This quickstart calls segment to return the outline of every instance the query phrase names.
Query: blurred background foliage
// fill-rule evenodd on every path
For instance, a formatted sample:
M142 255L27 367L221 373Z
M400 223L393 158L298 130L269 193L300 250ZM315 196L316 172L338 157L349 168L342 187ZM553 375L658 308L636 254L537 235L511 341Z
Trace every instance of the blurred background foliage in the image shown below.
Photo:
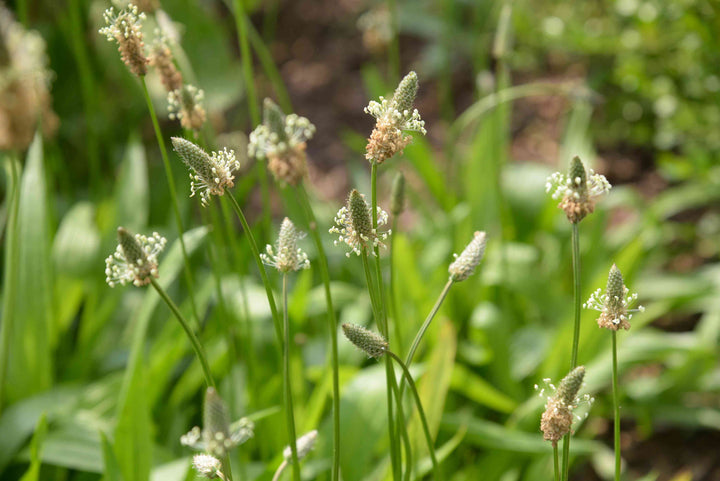
M447 278L447 265L479 229L491 239L478 275L454 287L421 348L415 373L449 480L551 480L551 450L538 431L542 405L533 385L561 377L569 367L572 309L569 224L545 191L545 178L578 154L616 186L581 226L583 299L603 284L614 261L647 309L620 338L624 454L628 479L659 480L719 479L717 447L720 442L720 276L719 51L720 6L709 0L587 2L440 0L398 1L399 69L389 60L388 9L384 3L355 0L245 1L259 97L269 96L314 122L319 130L309 145L311 189L319 222L325 230L351 185L369 193L368 166L362 155L373 120L361 111L369 99L391 92L401 72L415 68L422 84L417 103L429 132L381 168L380 200L386 206L394 171L408 176L408 202L393 241L401 338L393 340L396 351L404 352ZM155 293L133 287L110 289L104 282L102 259L114 249L116 226L166 235L170 242L160 268L162 283L186 313L190 310L164 173L140 86L119 59L115 47L97 33L107 2L24 0L7 5L16 17L46 42L56 131L3 155L3 377L0 414L0 478L11 480L190 480L189 451L180 446L178 437L200 422L203 377L183 334ZM270 479L285 446L280 369L269 311L239 226L221 219L230 211L223 201L202 209L190 198L185 169L171 153L193 266L202 340L234 417L254 415L257 433L231 460L242 479ZM301 224L303 217L290 194L272 186L272 232L263 223L256 168L244 155L245 135L252 129L231 4L220 1L164 0L145 25L150 38L156 25L174 21L180 40L172 49L185 78L205 90L212 145L235 148L244 164L237 188L261 243L270 243L284 214ZM289 304L294 337L295 401L299 432L320 428L320 445L303 467L304 479L329 479L331 437L325 306L318 274L313 268L295 277ZM345 481L388 478L383 369L341 341L342 474ZM609 479L611 471L610 337L596 327L592 311L585 311L579 361L588 367L586 391L597 397L587 419L577 423L573 480ZM347 259L325 234L339 322L370 323L371 312L358 259ZM166 140L183 132L166 114L166 98L157 77L147 77ZM429 470L417 424L413 426L422 473Z

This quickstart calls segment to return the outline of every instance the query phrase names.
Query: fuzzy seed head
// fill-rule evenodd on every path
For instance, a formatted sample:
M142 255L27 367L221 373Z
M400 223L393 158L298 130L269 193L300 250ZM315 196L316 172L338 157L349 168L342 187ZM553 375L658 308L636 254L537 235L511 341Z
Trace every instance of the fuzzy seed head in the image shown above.
M353 252L360 256L364 249L372 253L375 246L385 247L384 242L392 231L379 232L377 228L372 227L371 207L362 195L357 190L353 190L350 194L346 205L339 210L334 220L336 225L328 231L339 235L335 244L344 243L350 247ZM386 225L388 221L388 214L378 206L377 211L377 226ZM345 255L350 256L350 251Z
M147 71L148 58L145 56L143 39L142 24L145 18L145 13L139 13L138 7L132 4L128 4L127 8L121 11L116 14L113 7L108 8L103 15L106 26L100 29L99 33L106 36L109 41L114 41L118 43L118 48L122 59L134 75L141 76L146 75Z
M222 464L220 460L213 456L208 454L198 454L193 457L193 467L200 476L210 479L225 479L222 471Z
M643 312L645 307L629 308L634 304L638 297L637 293L630 294L629 290L624 284L622 274L614 263L609 273L607 286L604 294L600 288L593 292L587 302L583 304L584 308L596 310L600 312L600 316L597 320L599 327L616 331L622 328L629 331L630 325L629 321L632 317L632 312Z
M139 234L133 235L123 227L118 227L118 245L115 252L106 259L106 281L111 288L119 284L124 285L129 282L139 287L150 283L151 279L159 277L157 257L166 245L167 240L155 232L149 237Z
M182 88L182 75L177 69L174 63L172 53L169 47L168 42L165 36L160 34L153 44L149 60L150 65L156 68L160 76L160 80L168 93Z
M398 172L393 182L391 194L391 213L396 217L400 215L404 209L405 191L405 178L402 172Z
M366 159L372 163L379 164L399 153L410 143L412 137L403 135L402 131L417 131L426 135L424 123L416 109L411 109L418 89L418 82L416 72L410 72L400 83L391 100L380 96L380 102L371 101L364 111L376 118L376 125L368 141L366 148Z
M611 185L603 175L595 174L593 170L586 171L582 161L577 157L573 157L567 176L557 172L548 178L546 185L546 192L552 192L553 199L562 199L558 207L565 212L568 219L571 223L577 223L594 211L595 204L597 197L611 190Z
M302 461L312 450L317 442L318 430L313 430L299 437L296 442L296 446L298 461ZM288 463L292 463L292 454L290 446L286 446L283 452L283 457Z
M204 91L190 84L187 84L168 92L167 96L169 117L172 120L179 120L183 128L197 132L199 131L206 120L207 115L202 103L204 99Z
M265 264L273 267L283 273L309 268L310 264L307 254L297 247L298 240L304 237L304 233L298 230L287 216L282 222L277 243L275 249L270 245L266 245L266 254L260 254L261 259Z
M180 156L184 163L190 168L191 188L191 198L199 190L202 205L207 206L211 195L223 196L225 188L230 188L234 186L234 171L240 169L240 163L236 160L234 152L225 149L217 152L212 152L210 156L201 148L195 144L183 138L173 137L172 141L174 149Z
M476 231L473 238L460 255L454 255L455 261L451 263L448 270L450 275L450 279L454 282L460 282L465 280L473 274L477 266L480 262L484 254L486 243L486 233L483 231Z
M380 335L361 326L350 323L343 323L342 327L344 334L349 341L364 352L370 357L377 358L381 357L388 349L388 342Z
M557 397L566 404L569 405L573 404L583 383L585 372L584 366L578 366L565 376L561 381L558 387L557 393Z
M582 386L585 373L585 366L579 366L572 370L568 375L563 378L554 394L548 398L544 413L541 418L541 430L544 435L544 439L552 442L553 446L557 445L557 442L571 430L573 419L573 411L581 400L578 396L579 391ZM591 403L594 399L585 394L582 400Z

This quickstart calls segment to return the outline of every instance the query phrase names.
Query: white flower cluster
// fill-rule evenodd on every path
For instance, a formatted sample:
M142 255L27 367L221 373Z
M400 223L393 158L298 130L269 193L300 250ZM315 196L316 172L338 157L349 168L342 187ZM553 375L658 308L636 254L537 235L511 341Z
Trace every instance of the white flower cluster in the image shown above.
M417 109L409 110L410 109L398 110L395 99L387 99L381 96L379 102L372 100L364 110L366 113L371 115L379 121L383 121L387 122L396 129L402 131L416 131L426 135L425 123L421 118Z
M296 445L298 460L299 461L303 460L310 452L314 448L318 435L318 430L312 430L296 440ZM283 457L288 463L292 462L292 455L290 446L285 446L283 453Z
M190 173L191 183L191 193L190 197L194 196L196 192L200 192L201 202L205 207L208 204L210 195L223 195L225 187L232 187L234 178L233 172L241 167L233 151L223 148L223 151L215 151L211 153L210 162L211 177L206 177L197 172L194 174Z
M201 430L198 426L193 427L189 432L181 436L180 443L193 449L209 452L213 454L222 455L231 449L246 442L254 436L254 423L246 418L242 418L229 426L229 437L227 437L221 432L217 432L213 435L206 429Z
M453 282L460 282L466 279L472 275L483 257L486 245L486 233L483 231L476 231L472 240L466 247L460 255L454 254L455 261L450 264L448 271Z
M314 134L316 130L315 126L306 118L293 113L283 117L283 132L279 133L272 130L272 126L265 123L258 126L249 136L248 153L250 157L257 158L265 158L269 156L279 154L295 147L309 140Z
M124 285L129 282L133 282L134 285L139 287L150 283L150 276L154 277L158 277L158 263L157 258L159 254L165 247L167 240L155 231L150 237L140 234L135 234L134 238L145 255L146 259L128 259L122 245L118 245L115 252L106 259L106 267L105 271L107 284L112 288L119 284Z
M631 312L645 312L644 306L640 305L636 308L632 309L628 308L633 305L638 298L638 294L634 293L630 294L629 288L623 286L624 293L622 298L616 297L612 299L599 288L591 294L588 300L583 304L583 308L595 310L604 314L610 316L610 322L617 326L624 322L629 321L632 317Z
M596 398L589 394L577 395L570 404L566 405L564 401L555 395L557 391L557 386L551 382L551 378L542 378L543 387L535 383L534 388L538 393L538 396L546 401L545 407L547 408L547 403L550 399L554 399L555 404L554 409L558 409L566 408L570 410L573 410L582 405L587 405L588 409L594 402ZM577 421L588 417L589 412L585 412L582 417L577 415L574 416ZM553 414L557 414L556 410Z
M559 172L555 172L546 180L546 192L550 193L552 190L552 199L561 199L570 197L576 200L581 200L582 194L581 178L577 177L573 179ZM597 174L590 168L587 173L586 190L588 198L592 198L597 197L605 193L609 192L612 186L603 175Z
M115 41L120 37L126 39L136 37L142 41L142 33L141 26L146 17L145 13L138 13L138 6L129 3L126 8L120 11L116 15L114 7L109 7L103 14L103 18L107 26L99 29L99 33L106 36L108 41Z
M382 241L386 240L391 233L391 230L380 232L376 229L371 229L371 235L364 234L354 226L350 212L347 206L343 206L335 216L334 221L336 225L329 229L329 233L333 233L338 234L338 238L333 244L337 246L340 243L346 243L357 256L361 255L363 247L376 247L374 246L386 247ZM377 226L387 225L389 217L387 213L378 206L377 209ZM345 256L350 257L350 250Z
M222 468L222 464L220 460L211 455L205 454L199 454L194 456L192 461L193 467L198 473L199 475L209 479L220 479L224 480L225 478L221 470Z
M278 238L278 240L275 250L270 244L266 245L266 254L260 254L261 260L265 264L275 268L279 271L285 273L310 268L310 263L307 254L297 247L297 241L306 235L302 232L298 231L292 222L286 217L283 221Z
M197 108L202 109L202 104L205 95L203 90L188 84L181 88L168 92L167 98L168 106L168 117L172 120L182 121L183 118L191 114L192 110Z

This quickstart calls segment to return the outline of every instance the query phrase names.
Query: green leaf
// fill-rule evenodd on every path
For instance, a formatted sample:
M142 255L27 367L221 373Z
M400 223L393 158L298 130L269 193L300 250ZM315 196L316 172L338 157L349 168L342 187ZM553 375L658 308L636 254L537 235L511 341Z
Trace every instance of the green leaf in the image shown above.
M42 448L48 428L46 415L43 413L38 422L30 447L31 455L31 461L30 466L20 481L39 481L39 476L42 457Z
M483 405L500 412L507 413L511 413L518 404L511 398L497 389L485 380L468 369L459 363L454 365L452 376L452 381L451 385L454 390L462 394L477 404Z
M123 481L122 473L111 444L104 433L101 430L100 434L103 455L104 469L103 468L104 476L103 481Z

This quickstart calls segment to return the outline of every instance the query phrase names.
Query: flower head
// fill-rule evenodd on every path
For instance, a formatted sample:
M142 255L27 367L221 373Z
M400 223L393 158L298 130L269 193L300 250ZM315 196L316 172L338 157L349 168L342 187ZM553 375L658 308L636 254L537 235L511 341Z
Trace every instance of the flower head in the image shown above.
M210 387L206 391L203 415L203 430L196 426L189 432L181 437L180 442L184 445L196 449L205 451L220 458L226 455L229 450L245 442L253 436L254 425L250 420L243 418L234 423L230 423L227 407L214 388Z
M204 91L190 84L187 84L168 92L167 96L169 117L172 120L179 120L183 128L198 132L206 120L206 112L202 104L204 97Z
M124 285L129 282L139 287L149 284L152 278L158 278L158 262L157 257L166 245L167 240L155 232L149 237L139 234L133 235L122 226L117 229L119 244L115 252L106 259L106 281L110 287L114 287L118 284Z
M339 210L334 220L336 224L328 232L339 234L338 240L334 244L346 243L356 255L361 255L363 248L371 252L374 246L386 247L383 242L391 233L390 229L386 232L379 232L377 228L372 228L371 207L357 190L353 190L350 194L346 205ZM388 224L388 214L378 206L377 211L377 226ZM350 256L350 251L345 255Z
M544 439L550 441L555 445L566 434L571 430L573 419L572 411L577 407L581 400L591 403L595 400L588 395L578 398L578 392L582 386L585 373L585 366L578 366L562 379L557 389L550 383L550 387L555 391L552 395L548 397L544 412L541 419L541 429L544 435ZM539 394L543 396L544 390Z
M567 177L557 171L547 179L546 192L552 192L553 199L562 199L558 207L563 210L571 223L578 223L587 215L594 211L595 202L597 197L611 190L611 185L603 175L594 173L592 169L587 172L579 157L574 157L571 162Z
M350 342L363 351L370 357L377 358L381 357L388 349L388 343L382 336L359 325L346 323L341 326L346 337Z
M298 231L294 224L286 217L282 222L275 250L271 245L266 245L266 254L260 254L262 261L267 265L274 267L279 271L283 273L309 268L310 264L307 254L297 247L297 241L304 237L304 233Z
M402 172L398 172L393 182L391 194L391 212L395 218L400 215L404 209L405 193L405 178Z
M221 461L212 455L204 454L198 454L193 457L193 468L197 471L199 475L209 479L225 479L225 478L222 472L222 465Z
M622 328L629 331L630 325L629 321L632 317L632 312L644 312L644 306L639 306L634 309L628 309L637 299L638 295L636 293L630 294L629 290L624 284L622 274L614 263L609 273L607 285L605 293L602 293L601 289L597 289L583 306L584 308L596 310L601 313L597 321L600 327L616 331Z
M167 36L162 32L158 31L156 39L153 43L149 60L150 65L156 67L160 76L161 81L167 92L172 92L182 88L182 76L176 67L173 60L173 56L169 46L169 42Z
M175 150L180 156L183 161L191 170L190 176L191 180L191 197L200 190L201 202L204 206L208 204L210 195L223 195L225 188L230 188L234 186L234 171L240 168L240 163L236 160L234 152L224 149L218 152L212 152L210 156L201 148L195 144L183 138L173 137L172 142Z
M380 102L371 101L364 111L376 118L376 125L366 147L366 159L371 162L379 164L392 157L397 153L401 153L411 140L411 136L404 136L402 131L416 131L426 135L424 123L416 109L411 109L418 90L418 80L415 72L411 71L401 80L391 100L380 96Z
M313 430L299 437L296 442L297 456L299 461L303 460L310 452L314 448L318 434L318 430ZM288 463L292 462L292 455L290 446L286 446L283 452L283 457Z
M393 34L392 29L391 18L389 10L385 4L381 4L364 13L357 19L357 26L363 33L362 37L363 43L366 49L373 53L381 53L385 50L392 39Z
M147 72L147 66L148 60L144 52L144 48L142 26L142 22L146 18L145 13L138 13L138 7L130 3L126 8L116 14L113 7L108 8L103 15L106 26L99 29L99 33L106 36L109 41L116 41L123 61L134 74L138 76L144 76Z
M451 279L455 282L460 282L465 280L473 274L475 269L482 259L485 250L486 242L486 233L483 231L476 231L473 238L460 255L454 254L455 260L450 265L448 269Z
M264 104L263 122L249 135L248 153L250 157L261 159L268 158L268 167L277 181L287 184L297 185L304 177L307 172L305 148L306 142L315 134L315 127L307 118L299 116L293 113L286 116L278 106L270 99L265 99Z

